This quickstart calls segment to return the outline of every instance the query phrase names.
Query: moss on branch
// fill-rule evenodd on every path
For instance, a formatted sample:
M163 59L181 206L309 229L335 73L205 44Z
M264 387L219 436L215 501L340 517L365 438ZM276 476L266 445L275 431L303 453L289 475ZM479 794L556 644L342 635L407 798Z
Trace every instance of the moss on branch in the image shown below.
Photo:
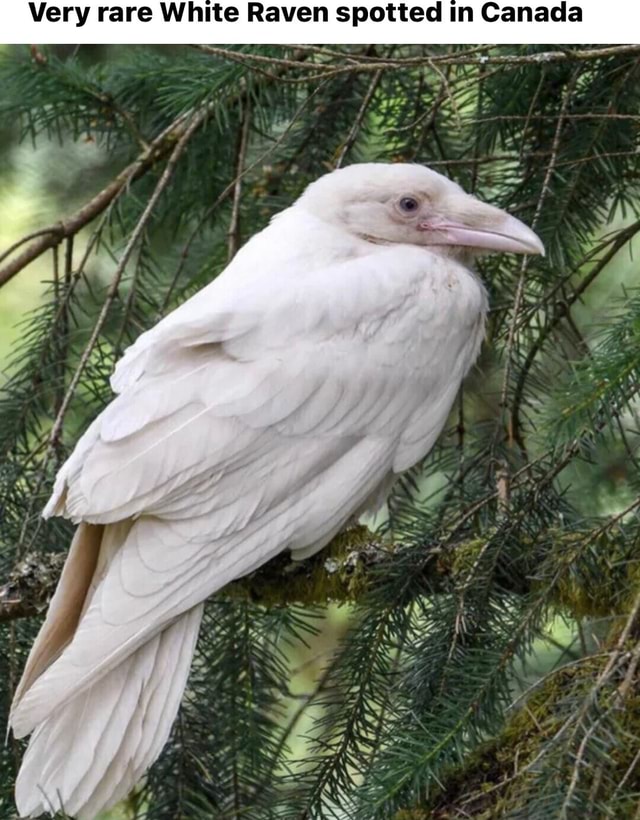
M56 587L66 556L61 553L34 553L19 562L11 573L8 579L0 588L0 622L39 615L46 609Z
M561 783L570 783L578 766L582 792L590 792L592 808L614 801L620 817L632 817L640 787L640 772L635 744L614 748L603 754L601 766L593 765L593 757L585 758L580 766L580 751L583 741L598 732L598 719L609 710L623 720L628 736L640 737L640 682L632 669L633 651L622 652L615 672L599 691L596 719L580 706L594 700L594 683L600 680L611 656L604 652L555 670L512 715L501 732L471 753L465 765L452 767L449 774L444 776L434 797L422 804L397 811L393 820L459 820L471 818L475 820L495 820L506 817L529 817L529 801L541 784L538 779L546 770ZM621 683L631 670L634 683L621 695ZM569 704L575 704L573 716ZM580 714L580 720L571 720Z
M294 604L312 605L331 601L353 603L365 592L372 580L374 569L380 569L402 548L378 537L365 526L356 526L336 536L328 546L304 561L293 561L288 551L279 555L253 573L230 584L218 594L233 598L245 598L267 607ZM65 558L61 553L32 553L20 562L0 589L0 622L38 615L45 609L55 589ZM431 549L425 545L425 551L432 554L433 560L425 562L424 574L434 592L447 588L464 569L477 549L481 538L459 544L445 553L436 547Z
M383 539L364 526L355 526L336 536L327 547L304 561L293 561L289 552L284 552L251 574L231 583L218 594L231 598L243 598L266 607L294 604L311 605L332 602L355 603L384 571L385 563L395 561L406 547ZM586 572L577 561L575 570L559 584L551 602L576 617L596 617L624 611L626 602L621 599L621 590L636 589L638 578L637 564L630 559L613 532L602 536L606 542L596 544ZM33 553L20 562L0 589L0 622L39 615L46 608L56 586L65 558L62 553ZM437 543L423 545L425 560L419 571L430 593L451 592L468 577L470 569L478 558L491 535L487 533L482 537L469 538L443 546ZM499 572L499 583L506 590L516 594L525 594L536 587L535 572L541 556L539 548L532 542L523 554L523 560L510 565L508 572ZM585 534L559 531L545 534L557 548L577 551L583 543Z

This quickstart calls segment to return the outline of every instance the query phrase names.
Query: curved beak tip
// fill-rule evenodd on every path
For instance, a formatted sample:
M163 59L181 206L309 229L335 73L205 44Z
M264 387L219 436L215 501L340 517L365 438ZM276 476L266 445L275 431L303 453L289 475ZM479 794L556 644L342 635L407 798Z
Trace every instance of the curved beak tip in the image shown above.
M503 236L505 240L505 245L502 249L525 254L545 256L545 248L539 236L530 228L524 223L512 216L507 214L503 219L502 224L497 226L497 232ZM505 247L510 244L512 247Z
M524 223L515 217L495 207L481 202L466 195L461 204L457 203L450 204L447 215L433 217L418 226L419 230L425 231L429 236L428 244L457 245L468 247L481 251L538 255L545 256L544 245L536 233Z
M535 234L533 234L534 240L531 244L531 250L526 252L528 253L538 255L545 257L546 255L545 247L539 237Z
M526 237L520 237L524 240L523 244L527 245L531 248L525 253L537 254L540 256L546 256L546 252L543 243L538 234L533 231L522 223L519 223L526 229Z

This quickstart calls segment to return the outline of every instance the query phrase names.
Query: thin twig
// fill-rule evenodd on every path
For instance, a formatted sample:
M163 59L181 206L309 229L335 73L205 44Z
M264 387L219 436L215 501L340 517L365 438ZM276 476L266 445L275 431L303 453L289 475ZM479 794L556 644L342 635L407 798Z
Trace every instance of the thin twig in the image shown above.
M251 117L250 101L248 97L242 109L240 134L238 144L235 171L235 180L233 188L233 198L231 216L228 233L228 247L227 262L231 261L240 247L240 209L244 171L248 146Z
M505 365L502 384L500 402L500 413L494 439L494 448L496 447L501 433L501 428L507 409L507 399L513 361L513 355L516 336L516 330L523 301L526 273L529 265L530 255L524 255L521 265L519 277L513 302L512 315L505 351ZM546 169L536 208L532 222L532 230L536 229L546 200L550 190L551 182L558 156L561 136L564 125L564 114L567 112L580 71L580 67L573 72L564 93L551 148L551 156ZM509 432L508 437L510 444L519 434L518 426L514 426L514 419L512 414L509 418Z
M367 111L379 84L382 74L382 70L375 72L364 96L359 110L348 134L340 150L335 163L335 168L340 168L346 156L353 146L361 128Z
M2 262L14 253L21 246L35 239L51 235L52 233L56 233L58 229L57 225L52 227L41 229L26 235L19 239L3 252L0 255L0 263Z
M552 332L564 317L568 315L571 308L582 296L587 289L607 267L609 263L623 247L625 247L640 230L640 219L618 233L607 252L581 281L570 296L565 300L556 302L551 314L531 345L521 368L515 388L512 406L512 428L517 429L520 423L519 417L528 375L539 353ZM559 288L557 284L550 293L545 294L544 299L549 299Z
M157 319L161 318L167 309L179 278L183 270L191 248L198 234L205 223L215 211L229 196L234 191L238 177L234 177L227 185L198 221L183 247L178 266L165 295ZM324 82L313 90L303 101L295 112L284 130L274 142L248 166L244 167L240 175L241 179L264 161L284 142L306 108L319 92L326 86Z
M560 817L565 818L570 817L569 813L574 795L578 784L580 773L584 758L587 746L593 735L598 728L602 720L601 716L593 722L583 736L578 748L573 766L571 779L560 810Z
M19 255L0 270L0 287L5 284L25 267L45 252L67 238L76 234L102 212L135 181L168 155L184 133L189 119L182 114L152 142L148 150L146 150L116 176L111 182L75 213L69 217L32 235L38 238ZM20 242L10 248L9 252L24 244Z
M38 495L46 473L51 454L60 435L65 416L88 361L95 347L111 306L117 295L120 282L127 264L136 246L159 199L172 177L179 159L192 136L208 115L208 109L204 108L188 121L179 140L175 145L163 172L128 241L114 273L100 312L88 342L85 347L52 426L47 449L44 456L37 485L32 494L17 548L17 555L21 554L34 500Z
M381 67L385 69L401 69L410 66L426 66L430 64L447 65L471 65L504 66L543 65L552 63L583 62L611 57L634 56L640 55L640 45L629 44L602 48L584 49L572 49L541 52L530 54L485 54L487 46L480 46L459 54L427 55L405 58L372 57L351 53L347 55L339 52L334 55L344 64L345 57L349 58L350 64L336 68L334 63L308 62L303 65L294 60L246 51L236 51L216 46L197 46L201 51L220 58L250 66L252 61L273 67L280 67L310 70L334 76L343 73L376 71ZM308 55L326 56L320 50L310 46L301 46L300 51L305 49Z

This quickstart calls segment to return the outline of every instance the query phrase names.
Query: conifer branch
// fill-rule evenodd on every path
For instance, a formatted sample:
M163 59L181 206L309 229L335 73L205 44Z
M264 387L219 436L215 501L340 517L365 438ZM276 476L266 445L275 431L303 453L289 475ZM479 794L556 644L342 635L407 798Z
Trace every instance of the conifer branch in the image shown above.
M517 336L516 331L523 303L525 280L531 257L526 254L522 260L511 311L512 315L506 340L505 361L500 400L500 413L497 420L493 446L495 452L505 419L508 421L507 440L509 444L516 441L525 452L518 422L519 418L517 413L508 414L508 395L513 365L514 349ZM561 134L565 125L565 115L569 109L570 102L580 73L580 65L573 72L564 90L560 110L557 118L551 148L551 153L539 193L531 226L533 230L537 230L543 207L549 195L552 178L558 158ZM504 462L501 466L506 473L508 482L508 466Z
M48 553L46 554L33 554L26 557L18 563L7 579L0 587L0 622L6 622L40 615L47 607L56 587L66 555L61 553Z
M377 70L373 76L352 126L344 142L340 147L335 164L335 168L341 168L346 156L354 145L363 123L368 108L379 84L382 72Z
M539 353L555 328L565 317L570 316L571 309L580 299L585 292L596 280L620 250L627 247L632 238L640 231L640 219L618 233L613 239L608 250L574 289L570 297L557 301L547 318L546 322L529 348L525 359L519 372L515 387L511 415L511 425L513 429L519 429L520 423L519 416L530 371Z
M384 544L365 528L357 528L336 538L329 547L304 562L292 562L288 554L277 557L256 572L228 585L219 595L235 600L242 599L268 606L278 606L297 603L311 604L332 601L354 601L364 588L368 571L392 555L392 547ZM0 622L36 616L45 610L53 594L66 557L64 553L31 553L23 558L0 587Z
M356 52L344 51L309 45L292 45L291 48L314 55L334 57L342 60L392 63L397 65L412 66L423 66L428 61L448 65L536 65L543 63L578 61L589 61L618 56L633 56L640 55L640 47L635 44L627 44L586 49L582 48L541 52L531 54L499 55L486 55L495 46L487 44L466 49L459 52L404 58L397 58L393 60L383 57L364 56Z
M234 600L243 599L262 606L275 607L298 604L355 603L362 598L384 573L385 562L391 562L412 546L408 544L394 544L380 537L364 526L356 526L336 536L329 545L311 557L300 562L291 560L289 553L279 555L251 574L229 584L215 596ZM40 614L47 606L56 586L66 555L57 553L30 553L20 561L0 588L0 622L30 617ZM460 606L490 545L497 535L495 531L486 539L444 539L439 543L424 544L421 548L424 558L420 569L425 587L433 596L456 589L460 599ZM593 533L584 533L584 547L603 535L640 506L640 499L636 499L622 511L611 517ZM566 548L576 549L578 542L575 533L556 529L538 535L540 542L551 539L560 551ZM504 580L504 589L518 595L527 594L530 580L525 571ZM505 525L514 530L527 511L526 506Z
M134 182L170 154L189 126L190 118L182 114L150 144L149 148L143 152L94 197L71 216L32 235L38 238L18 256L0 270L0 288L19 272L49 249L56 246L65 239L72 237L97 217ZM17 249L19 242L8 251ZM201 124L207 117L202 115Z
M242 107L241 126L238 142L235 166L235 176L233 190L232 210L228 233L227 254L227 260L231 261L240 247L240 209L242 193L242 184L245 173L246 158L248 149L251 120L251 106L248 99Z
M31 514L33 502L38 494L45 476L51 455L56 449L67 411L108 316L110 308L118 293L118 288L128 262L162 194L172 177L179 159L184 151L190 139L206 118L209 113L205 107L201 111L186 119L183 130L178 140L174 143L169 159L159 180L128 240L114 272L99 314L90 337L82 353L69 385L60 403L52 426L35 490L32 495L25 519L21 538L16 550L19 556L23 549L23 539L26 534L26 526Z
M268 607L298 604L310 605L334 602L353 603L362 597L384 567L384 563L407 547L383 541L365 527L357 527L338 536L323 550L302 562L293 562L288 553L276 557L254 573L229 584L216 597L247 600ZM45 609L53 593L66 556L62 553L30 553L23 558L0 587L0 622L37 615ZM468 572L464 564L458 564L456 557L476 545L461 541L447 544L446 548L436 545L425 545L424 579L434 595L449 589L462 571ZM522 579L514 579L514 591L523 592Z
M294 46L290 47L312 56L324 57L329 54L339 60L340 64L316 61L302 64L297 60L263 54L246 50L236 51L217 46L203 45L195 47L213 56L235 62L255 70L256 64L276 68L291 68L317 72L315 76L300 78L299 83L325 76L333 77L347 73L367 73L385 69L402 69L408 67L427 67L436 65L469 66L510 66L545 65L572 62L588 62L605 58L625 56L635 57L640 55L640 46L629 44L602 48L555 50L524 55L520 54L485 54L488 47L484 46L458 54L430 54L409 58L378 57L356 52L332 52L312 46ZM294 78L286 78L291 82L295 82Z

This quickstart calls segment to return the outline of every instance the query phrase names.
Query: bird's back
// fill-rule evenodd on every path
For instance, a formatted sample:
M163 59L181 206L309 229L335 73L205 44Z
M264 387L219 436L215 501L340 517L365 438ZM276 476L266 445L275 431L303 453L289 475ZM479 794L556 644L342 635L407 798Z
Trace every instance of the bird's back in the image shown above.
M18 785L18 803L23 814L55 807L88 818L123 794L159 753L177 709L198 630L203 601L230 581L256 569L285 548L301 554L323 547L392 477L426 455L443 426L460 383L478 351L486 302L484 291L473 273L451 259L415 246L374 244L292 208L250 241L218 279L141 337L118 365L113 384L119 394L89 429L61 471L47 513L64 514L79 523L79 538L99 527L97 570L87 581L77 630L55 631L59 610L52 606L11 715L16 735L34 731ZM166 669L174 669L173 685L166 685Z

